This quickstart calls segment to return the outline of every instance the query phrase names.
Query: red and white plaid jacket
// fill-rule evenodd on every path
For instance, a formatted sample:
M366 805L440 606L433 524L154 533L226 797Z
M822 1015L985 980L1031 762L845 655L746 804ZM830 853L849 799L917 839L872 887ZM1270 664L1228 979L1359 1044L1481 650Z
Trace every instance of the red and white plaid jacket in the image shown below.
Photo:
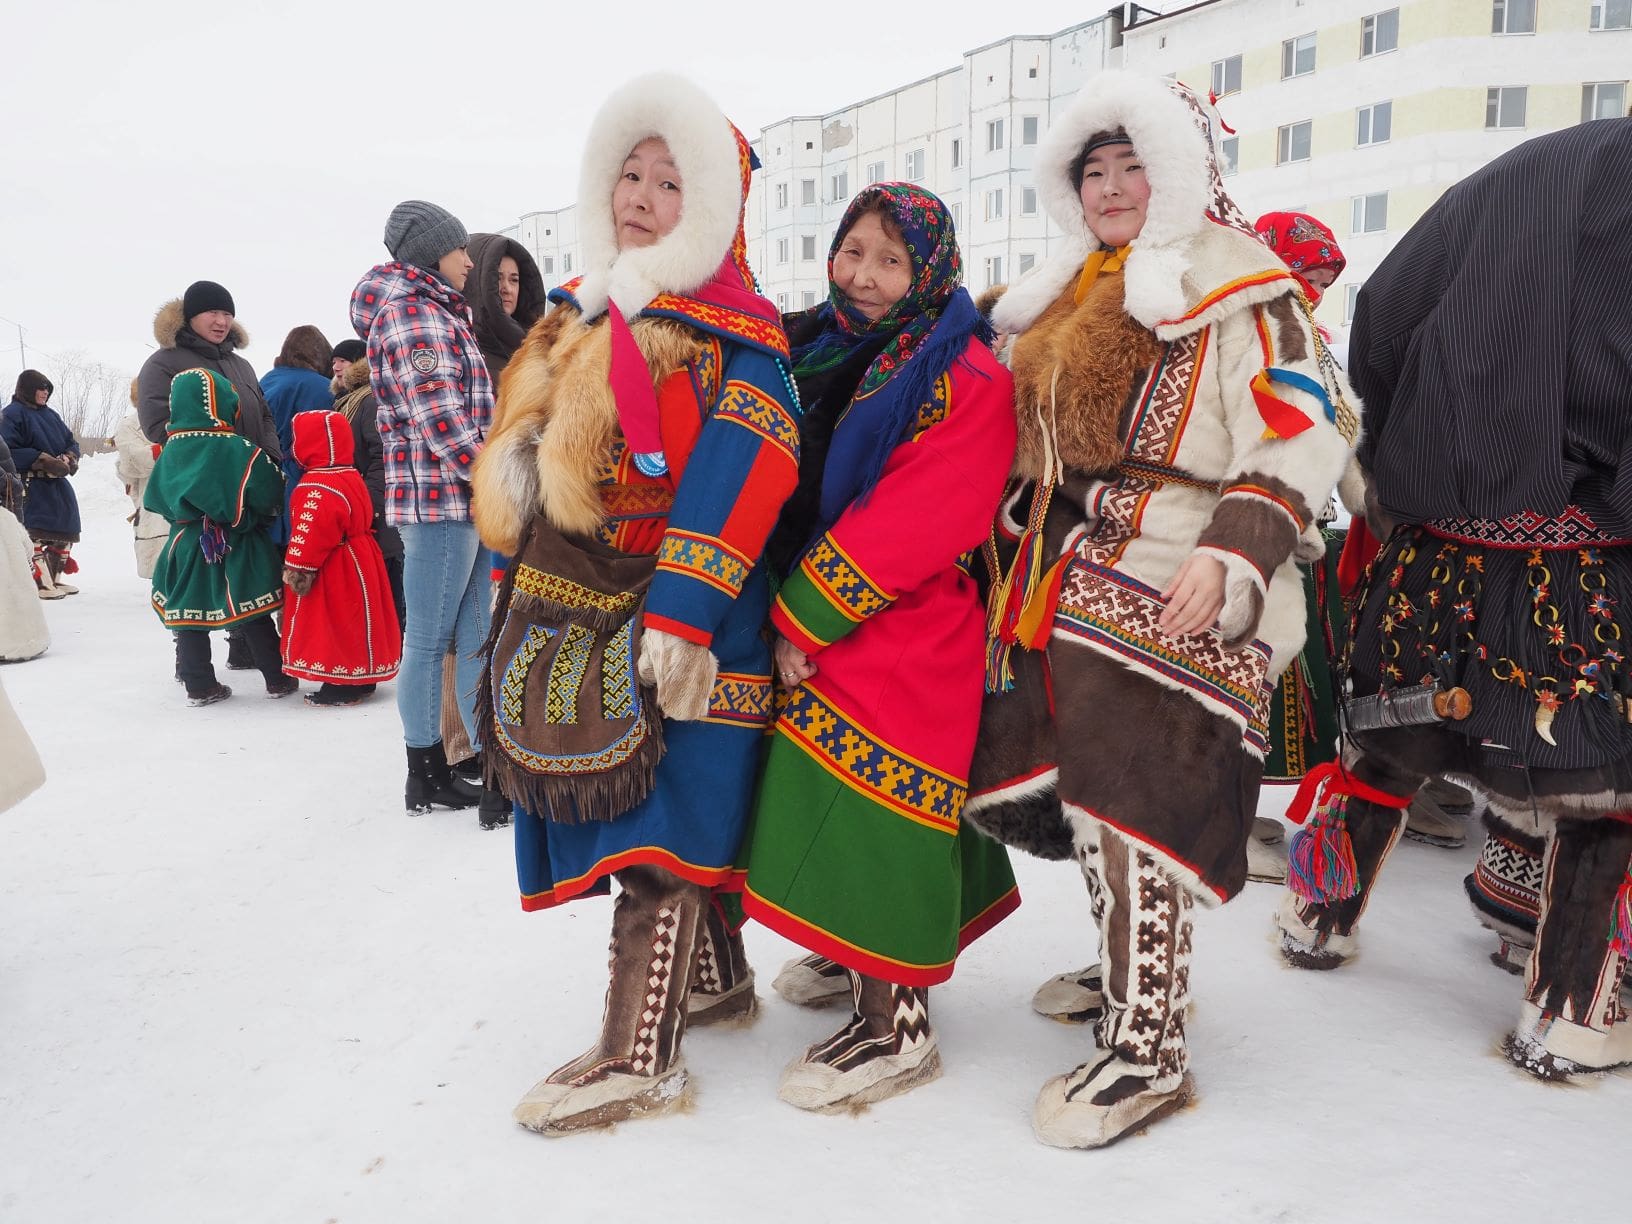
M387 483L386 514L390 525L471 520L469 479L493 412L494 387L473 332L470 311L463 296L427 270L400 262L371 268L353 291L350 306L353 327L366 344L371 384L378 403L377 419L382 439Z

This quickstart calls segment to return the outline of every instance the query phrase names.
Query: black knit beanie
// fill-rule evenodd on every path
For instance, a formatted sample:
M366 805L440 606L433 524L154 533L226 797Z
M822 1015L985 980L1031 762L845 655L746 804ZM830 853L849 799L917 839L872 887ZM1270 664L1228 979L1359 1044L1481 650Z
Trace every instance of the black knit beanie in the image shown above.
M335 358L353 362L366 356L366 347L363 341L358 339L345 339L336 344L333 349L333 354Z
M183 318L189 320L202 313L219 310L235 316L236 310L231 294L220 284L210 281L196 281L186 289L183 299Z
M26 369L19 375L14 392L14 398L22 403L33 406L35 402L35 396L38 391L54 392L54 384L42 373L33 369Z

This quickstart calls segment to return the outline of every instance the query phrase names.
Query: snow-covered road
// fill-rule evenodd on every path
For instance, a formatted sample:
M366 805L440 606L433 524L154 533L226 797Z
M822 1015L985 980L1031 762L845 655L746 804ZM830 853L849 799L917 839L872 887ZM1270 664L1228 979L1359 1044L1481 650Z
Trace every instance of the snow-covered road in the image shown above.
M1087 1057L1089 1034L1034 1017L1027 1000L1044 976L1092 960L1091 923L1081 878L1060 865L1017 861L1025 905L971 950L932 1003L947 1072L938 1082L853 1117L805 1116L774 1096L784 1062L839 1021L784 1004L767 985L792 946L756 927L747 933L766 1005L756 1026L687 1037L697 1099L689 1114L626 1125L615 1133L548 1140L515 1128L509 1109L533 1081L589 1044L599 1016L610 905L602 899L530 916L517 906L508 832L479 832L474 812L407 819L401 809L403 759L391 685L359 709L325 710L263 699L256 675L222 673L240 692L224 705L191 710L171 678L172 650L134 573L122 495L107 456L88 461L75 482L87 517L79 595L46 607L55 642L45 657L0 670L0 678L48 763L48 786L0 820L0 1219L10 1224L158 1221L308 1222L529 1221L608 1215L680 1221L818 1220L1463 1221L1607 1218L1629 1201L1622 1157L1632 1130L1632 1077L1549 1088L1507 1066L1496 1046L1518 1004L1519 982L1486 963L1494 942L1470 917L1459 885L1476 852L1401 846L1365 920L1363 958L1335 974L1306 974L1283 967L1268 934L1277 890L1257 884L1223 910L1199 915L1192 1038L1199 1103L1146 1134L1099 1153L1054 1151L1033 1140L1028 1117L1039 1084Z

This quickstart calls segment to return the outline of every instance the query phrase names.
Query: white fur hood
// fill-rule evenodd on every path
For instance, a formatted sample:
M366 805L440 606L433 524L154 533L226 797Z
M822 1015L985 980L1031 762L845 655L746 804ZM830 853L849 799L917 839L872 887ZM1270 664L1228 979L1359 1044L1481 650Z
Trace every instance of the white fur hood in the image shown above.
M745 189L737 132L712 99L688 79L660 72L636 78L615 92L601 108L592 125L581 170L578 216L585 271L575 294L586 319L600 315L611 300L630 318L661 293L689 294L710 280L732 248L741 223ZM683 205L677 228L654 245L619 253L611 210L612 195L629 152L643 140L656 136L666 141L683 180Z
M1248 287L1246 298L1231 294L1230 308L1280 295L1293 286L1293 279L1223 190L1214 148L1215 111L1186 87L1163 77L1118 70L1095 75L1050 127L1038 151L1035 178L1047 214L1065 231L1066 240L1050 257L1008 291L993 310L993 324L1003 331L1023 331L1077 277L1089 252L1099 245L1084 219L1078 190L1072 181L1071 164L1094 133L1123 130L1138 153L1151 191L1146 220L1125 265L1125 307L1132 317L1167 340L1207 324L1213 312L1195 313L1214 291L1236 280L1263 277L1263 284Z

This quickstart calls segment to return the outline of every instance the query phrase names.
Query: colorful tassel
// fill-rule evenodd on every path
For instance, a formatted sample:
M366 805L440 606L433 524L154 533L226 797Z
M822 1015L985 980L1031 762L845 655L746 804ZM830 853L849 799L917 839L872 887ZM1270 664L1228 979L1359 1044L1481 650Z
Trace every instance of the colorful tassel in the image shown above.
M1632 867L1629 867L1626 877L1622 881L1614 902L1610 941L1611 949L1624 958L1632 958Z
M1358 873L1352 842L1345 820L1348 795L1339 794L1323 802L1307 825L1294 835L1289 852L1288 888L1298 897L1315 904L1345 900L1359 891Z
M988 596L986 692L995 693L1013 690L1012 648L1019 645L1030 650L1039 648L1031 643L1040 638L1046 642L1046 625L1051 622L1053 605L1049 597L1049 582L1056 597L1065 559L1045 568L1044 525L1055 485L1045 481L1036 489L1026 527L1019 540L1015 557L1007 573L992 588ZM1022 632L1023 623L1030 632Z
M224 531L220 525L206 516L203 520L199 541L199 546L207 564L217 564L222 562L232 547L227 543Z
M1268 366L1260 371L1251 379L1250 388L1256 406L1265 424L1264 438L1291 438L1311 428L1313 423L1307 414L1275 393L1272 385L1280 383L1304 392L1321 404L1328 421L1335 421L1335 410L1325 389L1315 380L1295 371Z

